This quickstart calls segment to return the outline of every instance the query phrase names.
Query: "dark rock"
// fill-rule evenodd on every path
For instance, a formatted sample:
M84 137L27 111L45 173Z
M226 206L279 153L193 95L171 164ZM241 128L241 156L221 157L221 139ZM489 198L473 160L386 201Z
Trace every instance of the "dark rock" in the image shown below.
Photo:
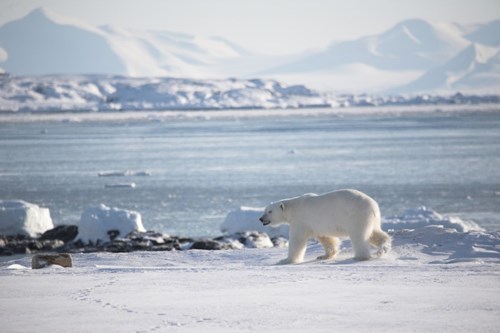
M134 250L143 251L147 250L152 246L152 242L148 240L139 240L141 241L134 242L132 243L132 247Z
M112 241L117 238L120 234L120 231L118 230L109 230L107 233L109 237L110 240Z
M84 243L80 240L74 241L79 229L75 226L67 226L59 226L46 232L39 238L32 238L21 235L13 236L0 236L0 256L46 252L88 253L101 252L164 251L197 249L202 250L234 250L246 247L286 247L288 240L281 238L274 238L270 240L266 233L248 232L222 236L214 239L196 239L171 236L153 231L141 232L133 232L123 237L119 237L118 232L110 231L110 240Z
M64 242L65 243L69 242L75 239L78 233L78 227L75 225L59 225L54 228L43 233L41 237L40 236L40 240L60 240Z
M0 248L0 255L3 256L10 256L14 255L14 252L10 249L4 248Z
M120 240L114 240L114 241L107 243L104 244L103 249L104 251L109 252L116 252L114 253L123 252L129 252L133 251L132 247L130 246L128 242Z
M206 250L221 250L224 248L222 244L222 243L219 242L214 240L206 239L204 240L200 240L196 241L192 244L191 249Z
M172 245L168 244L162 244L160 245L154 245L150 248L147 250L152 251L171 251L175 249Z
M81 248L80 249L85 247L85 245L82 240L78 239L80 240L78 240L72 244L73 246L73 247L77 248Z

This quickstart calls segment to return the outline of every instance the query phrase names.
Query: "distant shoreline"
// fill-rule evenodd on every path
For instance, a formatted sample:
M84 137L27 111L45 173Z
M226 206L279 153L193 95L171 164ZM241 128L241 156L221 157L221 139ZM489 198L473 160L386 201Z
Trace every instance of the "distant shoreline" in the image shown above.
M98 112L92 111L60 111L48 112L44 111L26 112L0 112L0 124L5 123L69 122L111 122L134 121L201 120L235 119L277 117L341 116L394 115L407 115L441 113L500 113L500 104L468 104L458 105L413 105L379 106L320 108L268 109L235 109L213 110L182 110L146 111L102 111Z

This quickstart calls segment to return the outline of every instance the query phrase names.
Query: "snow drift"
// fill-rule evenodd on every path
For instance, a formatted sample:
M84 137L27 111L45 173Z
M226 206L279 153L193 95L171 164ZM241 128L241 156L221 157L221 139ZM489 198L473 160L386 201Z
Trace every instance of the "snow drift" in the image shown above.
M54 228L49 209L40 207L38 205L19 200L5 201L0 199L0 235L24 235L32 237L37 237L44 232Z

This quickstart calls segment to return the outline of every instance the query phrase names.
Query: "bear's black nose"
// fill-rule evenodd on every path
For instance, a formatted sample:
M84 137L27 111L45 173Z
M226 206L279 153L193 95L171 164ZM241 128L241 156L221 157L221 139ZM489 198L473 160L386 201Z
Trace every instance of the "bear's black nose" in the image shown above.
M262 222L264 222L263 219L263 217L262 217L258 219Z

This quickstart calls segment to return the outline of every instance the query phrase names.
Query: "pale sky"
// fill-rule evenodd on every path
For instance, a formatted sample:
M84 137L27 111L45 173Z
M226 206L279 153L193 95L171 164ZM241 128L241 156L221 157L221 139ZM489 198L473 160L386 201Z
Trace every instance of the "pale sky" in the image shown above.
M500 18L500 0L347 0L343 1L331 0L79 0L0 0L0 25L23 16L35 8L44 7L62 16L72 17L96 26L106 24L127 28L164 30L187 33L192 35L224 37L254 52L272 54L283 54L299 52L304 50L323 47L334 41L350 39L381 32L402 20L412 18L421 18L431 21L455 22L465 24L486 22Z

